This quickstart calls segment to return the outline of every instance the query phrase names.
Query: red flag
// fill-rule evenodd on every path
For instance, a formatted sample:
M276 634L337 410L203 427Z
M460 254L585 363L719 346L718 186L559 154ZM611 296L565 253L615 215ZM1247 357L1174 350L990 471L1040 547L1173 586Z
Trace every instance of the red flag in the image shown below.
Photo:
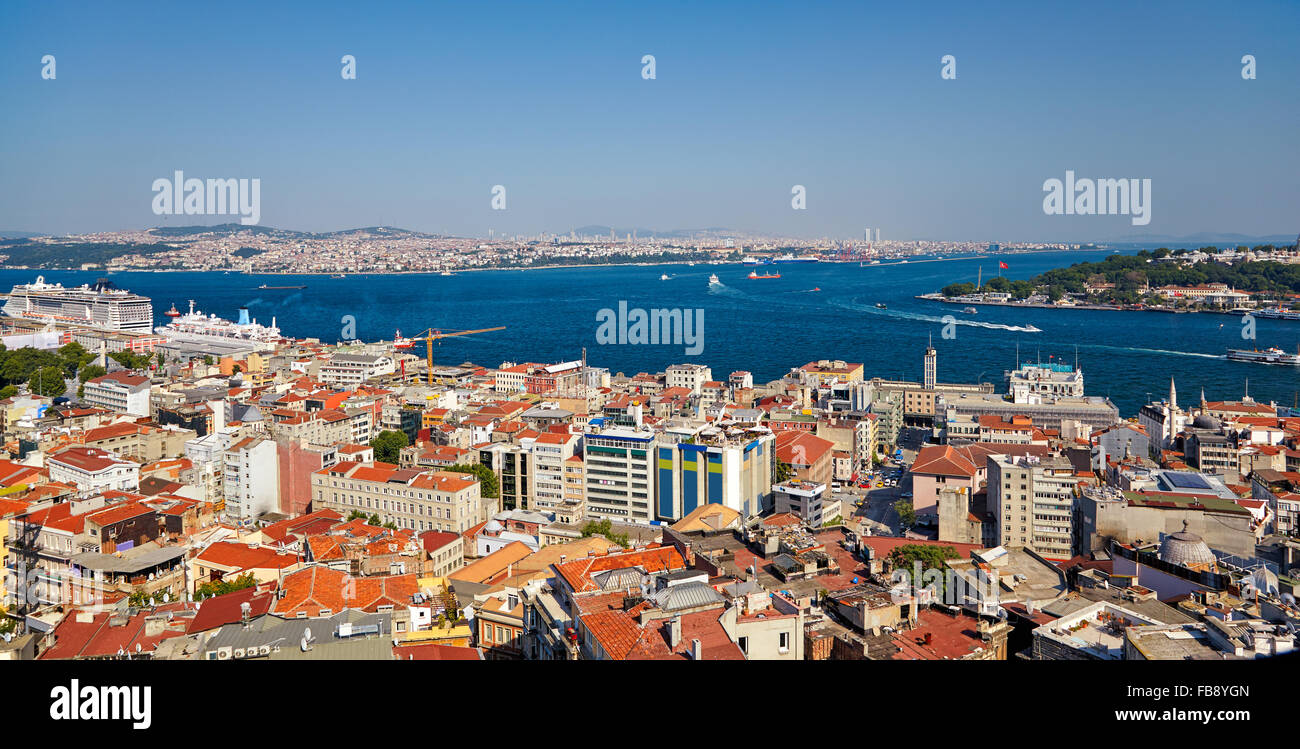
M999 261L999 268L1002 269L1007 269L1009 268L1008 264L1002 261Z

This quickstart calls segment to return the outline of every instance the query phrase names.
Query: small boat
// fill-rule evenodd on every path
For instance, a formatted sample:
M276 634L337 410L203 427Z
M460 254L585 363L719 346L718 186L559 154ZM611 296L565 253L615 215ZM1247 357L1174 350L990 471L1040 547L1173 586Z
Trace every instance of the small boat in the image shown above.
M974 307L969 306L962 309L963 313L970 314L977 314L978 310Z
M879 309L887 309L887 306L883 303L877 303L876 302L875 307Z
M709 285L722 285L716 274L711 274L709 277Z
M1026 332L1042 332L1042 330L1034 325L1030 324L1025 328Z
M342 279L346 278L345 274L340 273L338 274L334 274L330 276L330 278L335 279Z
M670 280L670 277L666 274L661 274L660 279L662 281Z
M409 349L413 347L414 343L412 339L402 337L399 329L395 333L395 337L393 343L394 349Z
M305 285L295 285L273 286L262 284L257 289L264 290L300 290L308 287Z
M775 279L781 277L780 273L764 274L761 275L754 271L751 271L748 276L749 279Z
M816 292L818 292L821 290L820 287L815 287L815 288L810 291Z
M447 277L456 275L454 273L448 270L444 270L438 275Z

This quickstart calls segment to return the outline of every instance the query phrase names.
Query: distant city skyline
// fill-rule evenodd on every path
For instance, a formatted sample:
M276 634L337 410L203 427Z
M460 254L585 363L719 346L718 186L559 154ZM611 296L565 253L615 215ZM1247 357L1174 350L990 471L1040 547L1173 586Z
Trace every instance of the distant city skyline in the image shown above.
M1300 163L1293 130L1300 117L1300 56L1291 31L1300 26L1300 6L1279 2L1240 7L1208 3L1155 3L1049 7L1015 2L997 10L954 2L902 8L660 4L641 6L495 4L489 7L310 5L313 20L304 28L305 4L235 6L229 15L155 3L120 7L28 5L11 9L0 33L0 88L11 116L0 122L0 231L82 233L221 223L222 217L153 214L151 183L180 169L196 177L261 179L260 225L315 233L378 225L464 237L559 234L587 225L658 227L664 232L714 226L763 236L860 240L868 226L887 240L1069 242L1142 242L1203 235L1294 238ZM1069 171L1088 178L1151 179L1151 223L1133 227L1127 215L1046 215L1042 184ZM343 56L355 57L356 80L341 78ZM791 208L793 187L805 188L806 210ZM1256 60L1257 78L1242 78L1244 54ZM57 59L57 77L41 77L46 54ZM506 211L491 208L497 185L505 187ZM940 77L946 55L955 58L955 80ZM655 57L655 78L643 78L643 56Z

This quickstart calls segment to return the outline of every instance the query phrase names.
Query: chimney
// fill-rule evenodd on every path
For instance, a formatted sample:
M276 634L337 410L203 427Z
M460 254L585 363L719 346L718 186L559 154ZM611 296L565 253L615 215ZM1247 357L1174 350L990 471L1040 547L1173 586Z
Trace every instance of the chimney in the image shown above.
M675 649L679 646L681 639L681 625L680 616L674 616L669 622L669 630L670 648Z
M698 639L694 639L691 641L692 649L692 655L693 659L698 661L703 659L702 642Z
M933 633L929 632L925 632L923 640L925 645L930 645L932 642Z

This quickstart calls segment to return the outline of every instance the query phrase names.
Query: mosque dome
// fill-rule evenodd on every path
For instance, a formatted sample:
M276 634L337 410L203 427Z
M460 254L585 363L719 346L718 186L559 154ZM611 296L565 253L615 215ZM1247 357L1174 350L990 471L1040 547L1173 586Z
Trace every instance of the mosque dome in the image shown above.
M1159 558L1163 561L1180 566L1192 566L1200 564L1212 564L1216 563L1216 558L1200 536L1187 530L1188 522L1184 519L1183 530L1169 535L1162 542L1159 552Z
M1221 429L1222 425L1220 421L1214 417L1206 413L1200 413L1193 421L1193 427L1199 429L1206 429L1217 430Z

